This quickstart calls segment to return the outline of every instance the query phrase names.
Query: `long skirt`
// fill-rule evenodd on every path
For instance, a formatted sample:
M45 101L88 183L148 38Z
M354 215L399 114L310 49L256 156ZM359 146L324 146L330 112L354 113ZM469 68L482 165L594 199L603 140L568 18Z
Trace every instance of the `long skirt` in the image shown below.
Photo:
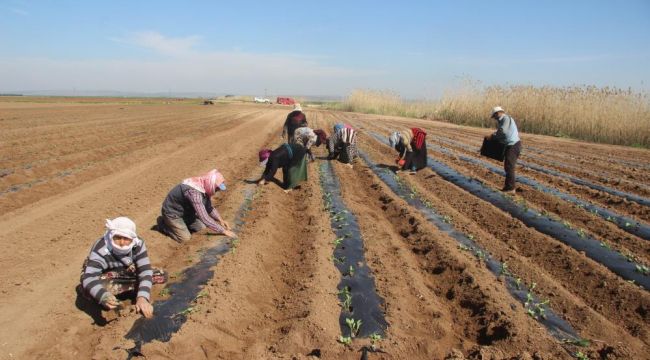
M405 163L403 167L404 170L410 170L417 171L422 169L427 166L427 152L426 141L421 148L417 150L414 146L412 152L407 152L405 158Z
M302 182L307 180L307 165L308 161L306 156L302 156L301 160L300 160L283 168L284 185L285 189L292 189L299 185Z

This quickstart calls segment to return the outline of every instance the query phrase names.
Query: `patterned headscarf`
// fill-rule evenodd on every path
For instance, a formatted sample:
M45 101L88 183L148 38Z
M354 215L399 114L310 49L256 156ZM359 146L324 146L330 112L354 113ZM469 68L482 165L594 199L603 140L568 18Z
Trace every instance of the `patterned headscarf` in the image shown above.
M196 190L209 196L212 196L215 192L218 187L221 191L226 190L225 179L222 174L215 169L202 176L187 178L182 183L191 187Z
M399 131L395 131L391 133L389 137L389 143L391 147L395 147L400 141L401 135Z

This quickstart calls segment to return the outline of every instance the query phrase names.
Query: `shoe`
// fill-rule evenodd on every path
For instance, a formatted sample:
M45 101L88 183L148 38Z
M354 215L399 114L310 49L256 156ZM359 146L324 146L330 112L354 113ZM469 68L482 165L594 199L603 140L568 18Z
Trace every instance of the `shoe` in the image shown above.
M410 175L415 175L418 173L414 170L412 170L407 173Z
M503 188L501 191L506 194L515 195L516 193L516 189L511 189Z

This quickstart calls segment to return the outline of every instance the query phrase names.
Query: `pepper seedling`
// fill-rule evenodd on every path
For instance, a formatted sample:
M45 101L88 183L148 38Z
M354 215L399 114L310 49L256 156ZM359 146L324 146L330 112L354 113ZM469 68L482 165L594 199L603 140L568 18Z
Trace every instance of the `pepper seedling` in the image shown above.
M350 335L353 339L357 335L358 335L362 322L359 318L359 320L355 320L352 318L346 318L346 323L348 326L350 330Z
M338 341L343 344L351 347L352 341L351 337L345 337L341 335Z

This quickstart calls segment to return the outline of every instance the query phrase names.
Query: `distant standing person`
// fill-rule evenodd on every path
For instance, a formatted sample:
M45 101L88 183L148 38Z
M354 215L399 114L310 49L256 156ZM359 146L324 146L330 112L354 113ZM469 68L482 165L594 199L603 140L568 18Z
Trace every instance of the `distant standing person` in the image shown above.
M516 187L516 180L515 173L517 160L521 152L521 143L515 121L511 116L507 115L502 107L498 106L492 109L491 118L497 121L497 130L494 134L486 136L485 138L499 141L501 144L505 145L505 150L504 169L506 174L504 187L501 191L509 193L515 193Z
M274 150L267 149L263 149L258 153L260 165L266 167L260 179L257 181L258 185L263 185L275 179L274 177L278 169L282 167L283 177L283 182L282 186L285 192L289 192L303 181L307 180L307 169L306 150L301 144L290 144L284 143Z
M151 289L153 284L160 284L166 282L166 277L162 271L152 269L144 241L137 237L135 222L126 217L118 217L111 220L105 220L106 232L94 243L88 256L83 265L81 277L81 287L85 296L92 298L107 311L121 306L118 297L127 297L130 293L135 300L137 309L147 318L153 317L153 307L151 303Z
M294 104L294 110L288 114L283 127L282 138L286 140L287 143L292 143L294 135L295 130L301 127L305 127L308 125L306 115L302 111L300 104Z
M333 132L332 136L328 138L327 142L329 151L328 160L332 160L337 159L350 167L357 156L357 132L349 124L338 123L333 126Z
M422 128L412 128L401 131L394 131L389 137L389 143L398 153L397 163L398 165L398 171L409 171L409 174L416 174L417 171L426 167L427 163L427 156L426 133Z
M158 230L180 243L190 240L191 233L200 231L206 227L217 233L232 237L236 237L235 233L231 231L230 226L212 205L211 198L217 191L226 191L225 179L222 174L215 169L202 176L187 178L170 190L162 205L161 215L158 219Z

